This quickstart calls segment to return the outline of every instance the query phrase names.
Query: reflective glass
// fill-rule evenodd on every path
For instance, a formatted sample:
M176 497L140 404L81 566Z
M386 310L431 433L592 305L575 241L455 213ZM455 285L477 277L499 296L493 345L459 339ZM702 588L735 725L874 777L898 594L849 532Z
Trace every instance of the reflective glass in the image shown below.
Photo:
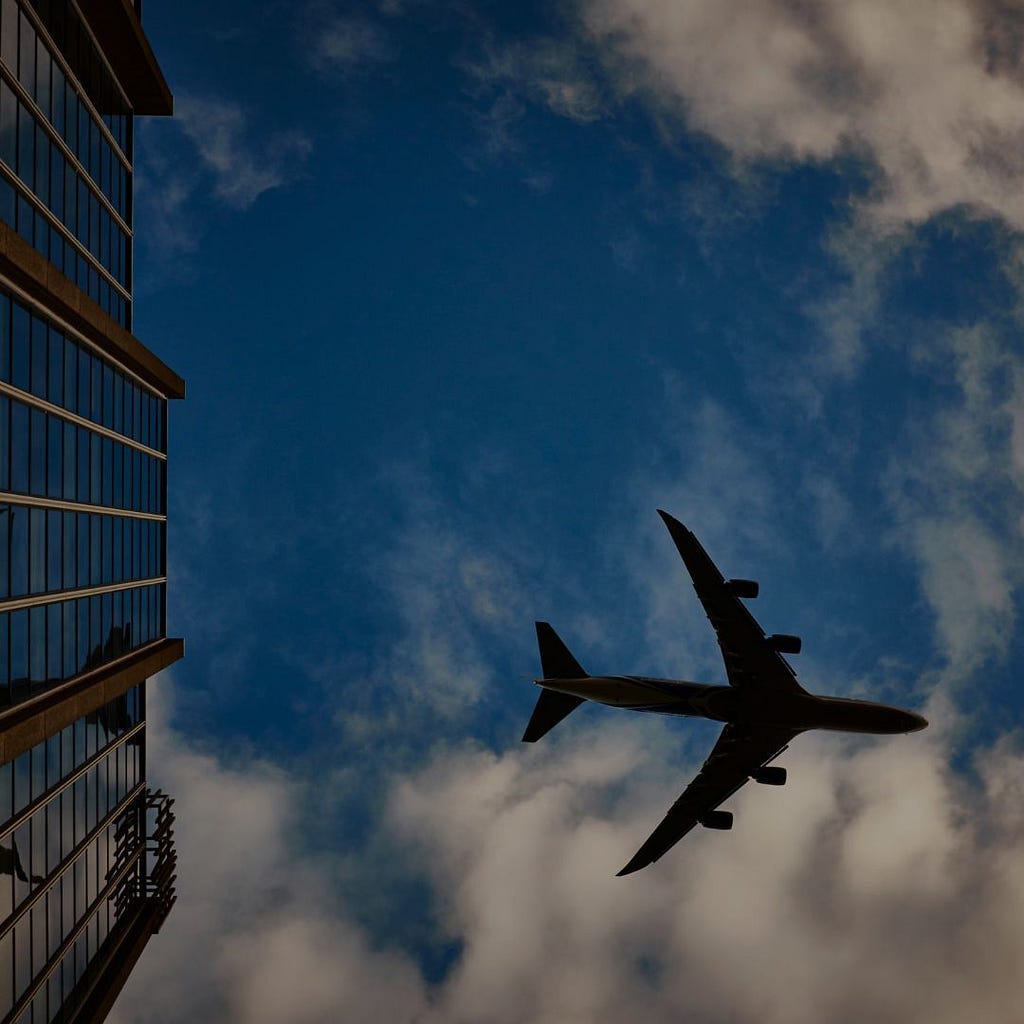
M0 57L9 69L15 69L17 65L18 49L18 37L17 33L18 21L18 11L15 0L2 0L2 7L0 7Z
M6 396L0 395L0 490L11 490L10 475L10 433L11 429L10 418L10 401Z
M10 382L15 386L25 391L29 391L29 339L30 329L28 312L20 304L14 303L12 307L11 334L11 371Z
M15 169L17 165L17 129L18 107L15 95L6 82L0 82L0 160L10 168Z
M12 598L25 596L28 592L28 513L23 507L9 506L11 510L8 514L9 532L9 558L10 574L9 593Z
M29 493L29 408L20 402L10 400L9 407L10 435L9 439L10 477L10 490L17 493Z

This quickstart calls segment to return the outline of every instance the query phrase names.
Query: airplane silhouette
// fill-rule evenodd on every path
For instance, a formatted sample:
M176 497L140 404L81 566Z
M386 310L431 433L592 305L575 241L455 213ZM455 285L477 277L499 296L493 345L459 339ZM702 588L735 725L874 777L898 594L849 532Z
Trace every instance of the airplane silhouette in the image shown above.
M814 695L803 689L782 653L798 654L802 640L786 633L767 636L740 599L756 599L759 584L750 580L724 578L693 533L669 514L658 509L691 576L697 594L717 635L728 679L728 686L635 676L591 676L586 673L548 623L536 622L543 677L534 681L543 688L522 740L534 743L586 700L636 711L707 718L725 723L717 742L696 777L619 875L633 873L656 861L698 824L710 829L731 830L733 815L716 809L749 780L776 786L786 784L786 769L770 764L800 732L816 729L875 734L910 733L927 727L927 720L912 711L872 702Z

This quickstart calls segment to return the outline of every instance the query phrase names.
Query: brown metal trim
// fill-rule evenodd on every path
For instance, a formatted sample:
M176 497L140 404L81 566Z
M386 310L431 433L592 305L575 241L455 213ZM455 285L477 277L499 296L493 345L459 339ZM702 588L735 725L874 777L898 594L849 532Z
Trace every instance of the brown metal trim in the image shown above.
M0 274L45 312L49 310L57 317L65 321L89 343L128 369L148 385L167 398L185 398L185 382L136 338L116 321L7 224L0 222Z
M98 709L139 683L184 657L184 641L180 638L167 638L147 645L114 662L85 673L0 713L0 763L10 761L81 717Z
M105 1020L150 938L158 929L161 911L158 898L144 898L137 901L129 919L118 922L107 938L102 962L93 961L76 990L71 993L65 1005L69 1006L81 999L73 1009L59 1019L67 1024L100 1024Z
M116 442L163 461L167 460L167 454L150 447L122 433L88 419L6 382L0 380L0 394L5 394L9 397L73 424L84 428Z
M167 576L160 576L120 582L115 584L104 584L60 591L52 591L20 598L0 599L0 612L15 611L73 600L140 588L166 584Z
M108 506L79 502L74 502L6 491L0 491L0 505L12 505L29 509L36 508L51 510L107 515L149 521L167 523L167 516L159 513L148 513ZM5 390L1 382L0 383L0 394Z
M116 77L132 105L134 114L169 116L173 114L173 97L130 0L78 0L78 6Z

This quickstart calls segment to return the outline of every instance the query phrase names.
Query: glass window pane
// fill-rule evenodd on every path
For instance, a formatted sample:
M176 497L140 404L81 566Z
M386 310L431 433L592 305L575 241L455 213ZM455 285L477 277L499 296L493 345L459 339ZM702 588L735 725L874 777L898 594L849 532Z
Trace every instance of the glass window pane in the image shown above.
M47 416L47 496L56 499L61 498L63 491L63 457L64 423L55 416Z
M29 471L29 408L21 402L10 401L10 489L18 493L28 493Z
M0 706L9 706L10 700L9 652L10 638L10 613L0 613ZM9 805L9 775L4 783L4 777L0 768L0 822L6 821L10 814ZM3 770L9 767L4 765Z
M103 404L102 397L104 364L97 358L92 358L91 363L91 405L90 418L95 422L100 423L103 419Z
M65 339L64 346L64 398L65 408L72 412L78 412L77 378L78 374L78 352L77 347L70 339Z
M114 443L110 438L103 437L102 442L102 505L109 507L113 504L113 465L114 457L113 453Z
M102 495L102 472L101 449L101 435L90 433L90 476L89 501L94 504L100 504Z
M10 299L4 294L0 292L0 379L10 381L11 368L10 363Z
M72 589L77 585L76 574L77 565L76 558L76 542L75 513L71 512L62 512L62 567L63 589Z
M16 73L18 50L18 11L15 0L3 0L0 12L0 57L12 72Z
M19 43L18 78L22 85L30 95L34 93L35 83L35 64L36 38L34 30L24 12L19 12Z
M29 516L29 539L30 543L29 560L29 588L31 593L36 594L43 593L46 588L46 512L42 509L33 508L28 510Z
M30 493L42 496L46 495L46 457L47 447L46 424L46 414L39 409L32 409L31 414L30 487Z
M63 636L62 619L62 606L60 602L47 606L47 668L46 673L48 681L55 682L61 679L63 674L63 659L62 640Z
M74 424L66 422L63 425L63 499L69 501L76 501L77 438L77 429Z
M90 518L90 570L89 579L90 585L95 586L100 585L102 568L101 557L101 517L93 514Z
M63 532L62 527L63 513L56 510L47 510L46 515L47 545L47 591L56 591L61 589L63 565L62 548Z
M46 681L46 606L36 606L29 609L30 674L34 692Z
M88 352L80 348L78 352L78 394L77 413L84 418L91 418L90 396L91 392L91 367L92 359Z
M9 596L9 572L11 543L10 534L10 518L13 506L6 504L0 504L0 600ZM5 668L4 660L6 656L4 649L0 648L0 672Z
M122 516L112 517L112 536L111 540L112 562L112 582L120 582L124 581L123 566L123 528L124 520ZM0 520L0 531L5 524ZM5 520L6 516L1 518Z
M42 40L37 40L34 94L37 103L48 119L51 115L50 90L50 77L51 57Z
M76 430L77 438L77 461L78 465L76 495L77 493L77 501L85 503L89 501L90 486L90 432L85 428L79 426Z
M27 108L18 102L18 132L19 138L17 168L18 175L28 188L33 191L35 186L35 122Z
M28 673L28 613L25 608L10 613L10 674L12 701L23 699L27 687ZM14 775L17 779L17 770Z
M38 397L45 399L47 395L47 375L48 353L46 325L43 321L33 317L31 321L30 385L31 392Z
M64 377L64 338L60 332L51 328L48 333L48 376L47 399L52 403L58 406L63 406Z
M77 587L89 586L89 513L77 513L76 518Z
M76 673L76 604L74 600L64 601L62 614L63 620L63 675L66 679Z
M10 529L9 533L10 573L10 597L20 597L28 594L28 509L18 506L10 506L11 510L8 514Z
M29 365L30 337L29 318L27 310L18 303L12 303L11 339L11 382L17 387L25 391L29 391Z
M0 490L11 490L10 477L10 401L5 395L0 395Z
M102 584L111 584L113 577L113 517L105 515L102 519Z
M0 87L0 160L13 170L16 168L17 126L17 101L15 95L6 82L1 82Z
M36 194L47 208L50 204L50 161L51 143L49 137L41 125L37 123L35 131L35 168L34 177ZM45 223L45 218L40 218L40 223Z

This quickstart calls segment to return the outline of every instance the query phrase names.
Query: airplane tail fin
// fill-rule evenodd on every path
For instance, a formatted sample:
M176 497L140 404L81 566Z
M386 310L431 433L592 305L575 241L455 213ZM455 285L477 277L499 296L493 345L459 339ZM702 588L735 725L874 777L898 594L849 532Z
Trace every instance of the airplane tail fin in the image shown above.
M588 676L548 622L536 622L536 628L543 675L544 679L561 679L584 678ZM541 693L522 739L525 742L535 742L548 732L583 702L583 698L545 689Z

